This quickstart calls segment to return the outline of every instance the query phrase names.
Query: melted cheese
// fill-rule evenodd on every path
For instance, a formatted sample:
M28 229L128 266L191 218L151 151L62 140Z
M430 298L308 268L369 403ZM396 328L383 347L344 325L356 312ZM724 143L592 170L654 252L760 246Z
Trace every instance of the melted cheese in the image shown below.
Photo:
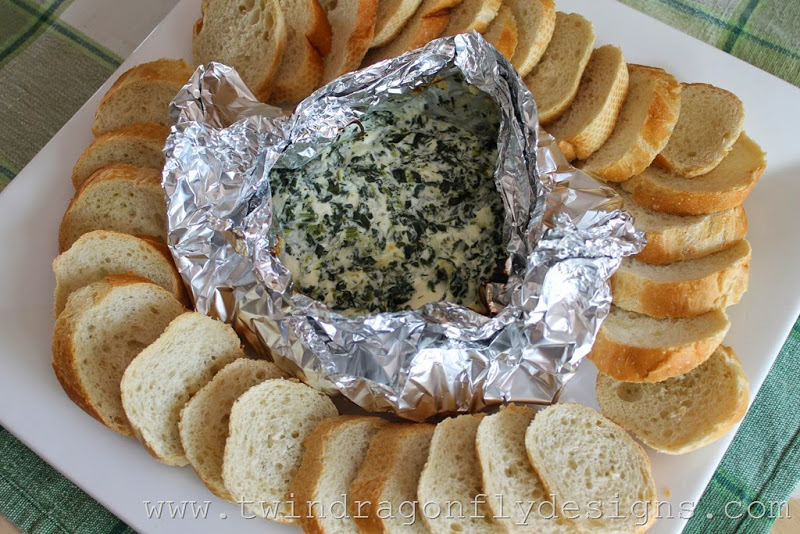
M359 123L347 126L331 144L299 170L275 168L271 176L274 206L284 241L282 261L290 270L298 290L338 310L354 312L414 309L433 301L445 300L469 306L477 306L479 285L490 278L505 258L502 231L504 209L493 180L499 119L495 106L491 129L480 132L467 131L441 119L441 109L461 111L467 105L441 93L436 95L442 105L438 114L430 112L430 99L416 98L372 108ZM474 97L474 104L486 107L487 98Z

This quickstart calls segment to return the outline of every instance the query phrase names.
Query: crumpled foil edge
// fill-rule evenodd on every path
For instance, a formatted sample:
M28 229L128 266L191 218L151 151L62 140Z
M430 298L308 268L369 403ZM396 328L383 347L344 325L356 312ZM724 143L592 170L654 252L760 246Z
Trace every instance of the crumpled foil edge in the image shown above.
M568 164L551 135L538 128L535 101L512 66L477 33L435 40L423 48L339 78L302 101L292 116L257 101L232 68L217 63L201 66L173 102L170 113L176 124L167 142L163 184L168 204L169 244L181 274L190 289L198 311L231 323L250 345L302 380L329 393L339 392L368 411L390 411L418 422L440 413L474 411L502 402L552 403L589 351L612 300L607 282L624 257L640 251L645 241L614 191ZM275 239L267 175L284 152L308 160L337 136L340 130L371 107L395 95L457 73L498 102L503 117L498 142L499 158L494 180L505 199L510 273L508 284L488 286L492 318L447 302L432 303L419 310L346 317L291 289L291 274L270 251Z

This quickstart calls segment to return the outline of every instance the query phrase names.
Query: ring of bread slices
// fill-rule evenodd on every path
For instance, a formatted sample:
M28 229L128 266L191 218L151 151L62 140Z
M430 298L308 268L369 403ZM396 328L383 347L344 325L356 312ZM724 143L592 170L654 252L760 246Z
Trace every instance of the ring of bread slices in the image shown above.
M87 413L116 432L137 438L155 459L173 466L191 465L205 485L222 499L242 503L248 513L301 527L308 532L642 532L653 524L624 511L658 498L647 454L635 439L661 453L682 454L711 443L731 430L748 409L748 381L733 350L721 344L730 326L724 309L739 302L747 288L750 256L744 201L766 167L764 152L744 132L743 102L726 90L702 83L681 83L661 68L626 63L621 49L611 45L596 48L592 23L579 15L558 12L552 0L240 0L204 0L192 37L195 64L215 60L234 66L260 100L289 107L339 75L416 48L438 37L477 30L513 64L536 99L541 123L573 164L614 187L648 240L643 252L625 260L610 282L614 303L589 357L599 371L595 390L601 411L563 402L540 410L511 404L492 414L467 414L419 424L360 412L296 380L270 362L248 357L232 327L190 310L192 305L166 245L166 212L160 181L170 101L194 71L184 60L164 59L135 66L120 76L99 104L92 130L96 138L78 159L71 177L76 191L60 225L59 254L53 265L56 278L53 369L66 394ZM615 503L615 512L593 510L596 501ZM330 513L345 495L344 514ZM454 504L466 514L440 513Z

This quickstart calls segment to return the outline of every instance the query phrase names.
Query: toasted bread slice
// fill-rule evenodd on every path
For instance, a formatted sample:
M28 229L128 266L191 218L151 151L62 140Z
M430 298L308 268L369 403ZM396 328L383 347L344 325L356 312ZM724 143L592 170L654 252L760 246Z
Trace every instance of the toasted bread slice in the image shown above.
M242 346L238 336L229 325L196 312L181 315L172 321L157 340L142 351L127 368L122 378L121 387L123 406L136 436L156 459L169 465L184 465L188 463L181 444L179 425L182 409L192 396L211 380L218 371L235 359L244 357Z
M146 122L168 127L172 125L168 112L170 102L188 81L194 72L194 68L181 59L162 59L138 65L122 74L103 97L96 112L92 129L95 136L123 128L138 123Z
M350 415L323 420L303 441L304 452L300 466L291 484L295 500L295 511L301 517L300 524L305 532L335 533L358 532L357 527L347 508L337 512L335 503L342 501L366 456L371 437L387 422L377 417L355 416Z
M686 374L662 382L647 384L622 382L601 374L597 376L596 389L597 399L604 415L631 432L644 443L654 449L667 454L684 454L705 446L725 435L746 414L749 397L749 382L734 351L730 347L720 346L704 363Z
M243 507L248 513L286 523L296 523L298 510L290 493L290 483L299 468L304 450L303 441L322 420L337 416L337 410L327 395L296 381L277 379L263 382L251 388L235 402L231 411L228 438L225 446L222 472L225 486L236 501L244 501Z
M527 430L526 445L528 456L545 485L555 496L557 502L566 503L570 501L579 509L571 513L570 519L582 532L637 533L646 531L656 519L655 509L657 492L649 460L643 449L621 428L592 409L578 404L565 403L553 405L539 412ZM647 511L646 517L642 517L641 510ZM597 513L597 505L602 513Z
M416 12L395 38L386 45L378 48L374 48L369 51L363 61L362 66L368 66L383 60L394 58L408 51L422 47L432 40L440 36L448 24L450 9L460 4L462 0L424 0Z
M81 236L70 249L56 258L53 264L53 269L56 279L55 300L55 315L58 316L65 306L68 297L73 291L102 279L109 275L131 273L147 279L171 292L181 302L189 304L182 280L175 267L168 247L161 242L145 236L140 237L106 230L97 230Z
M166 213L166 204L161 183L161 172L155 169L136 167L130 165L116 163L100 168L81 186L72 200L62 220L59 231L59 251L63 252L69 249L81 235L94 230L110 230L125 233L151 236L165 242L167 230Z
M448 23L441 35L443 37L474 31L481 33L485 32L488 26L496 17L501 4L502 0L462 0L460 4L450 10Z
M276 76L280 68L289 33L288 26L280 0L264 0L244 2L231 2L227 0L202 0L201 15L193 27L192 50L195 63L200 64L216 61L234 67L255 96L265 102L270 98Z
M730 152L716 168L699 178L684 178L652 166L623 184L625 191L629 192L636 203L652 210L679 215L702 215L725 210L741 205L760 178L766 166L766 155L758 145L743 132Z
M669 142L662 152L655 159L654 164L667 170L688 178L699 176L708 172L718 165L727 154L742 132L745 116L744 106L739 98L730 92L708 84L682 84L680 116Z
M52 365L57 378L70 399L87 413L116 432L131 436L133 432L121 405L120 382L126 368L139 352L158 338L170 322L185 311L182 305L171 293L143 278L131 275L113 275L75 291L67 301L66 307L56 320L52 343Z
M589 357L601 373L620 380L634 382L659 382L685 373L703 363L721 343L730 326L727 316L722 310L715 310L693 318L659 319L613 307L601 327Z
M376 23L373 40L369 48L374 48L386 45L398 35L408 20L412 17L419 7L423 0L378 0Z
M340 2L336 0L321 0L321 4L326 14L332 29L332 43L331 50L325 59L322 83L325 84L342 75L357 69L367 53L373 41L377 18L378 0L361 0L350 2Z
M238 358L224 367L182 407L179 425L179 432L181 443L187 459L204 484L216 495L228 501L234 500L224 485L222 478L222 466L225 443L228 435L228 423L232 406L236 399L252 387L269 379L288 378L287 374L268 361Z
M128 164L140 167L148 167L160 170L164 167L165 158L163 150L166 139L169 134L169 128L153 123L136 123L129 126L100 135L81 155L73 168L72 183L77 190L96 170L104 166L115 162Z
M706 215L690 216L679 216L658 212L639 206L626 191L617 186L617 192L623 200L623 206L634 218L634 223L637 229L644 231L647 242L646 247L635 257L640 262L657 265L664 265L678 261L696 259L727 249L745 237L748 225L745 211L742 206L737 206L724 211Z
M540 124L545 126L560 118L572 103L576 96L582 76L592 54L595 38L593 24L578 14L567 14L558 12L556 16L555 29L551 40L540 61L524 80L526 85L533 95L536 102Z
M516 21L518 32L518 43L511 62L521 77L527 76L541 59L553 35L556 17L555 5L553 0L505 0L504 5L510 8Z
M619 115L613 132L605 144L582 163L583 170L594 174L604 180L616 182L624 181L644 171L667 144L678 119L681 99L680 94L680 85L674 77L661 69L637 65L628 65L630 80L628 93Z
M560 118L548 126L547 130L557 139L560 148L568 160L588 158L606 142L614 130L622 105L627 95L629 82L628 68L621 50L611 45L607 45L594 50L584 72L574 100L571 105Z
M349 489L350 512L361 532L383 532L387 534L422 534L426 532L421 517L422 512L417 498L417 488L421 472L425 464L435 426L428 424L393 424L382 427L371 439L366 457ZM389 503L395 514L387 515L381 510L381 503Z
M269 101L275 104L294 104L310 95L320 84L324 67L324 56L330 52L332 36L330 24L318 0L281 0L280 3L287 29L287 39L279 69L275 77Z
M620 308L659 318L693 317L714 310L737 304L748 287L751 255L751 247L745 239L727 249L698 259L681 261L666 265L651 265L626 257L610 280L613 302Z
M506 6L501 5L496 17L489 25L483 37L499 51L504 57L510 61L513 57L518 43L518 30L516 21L511 10Z
M458 532L469 534L497 533L502 532L501 527L491 521L491 513L477 496L483 494L480 466L478 461L476 449L476 434L484 414L468 414L445 420L436 425L427 460L419 480L418 493L419 502L430 509L423 510L423 520L429 532L435 534ZM441 514L429 513L436 509L441 510Z
M557 513L557 503L553 503L544 484L529 461L525 442L527 430L537 413L532 408L512 405L501 408L498 413L484 418L479 425L476 440L476 447L482 474L483 490L495 521L510 533L535 532L545 534L576 533L577 529Z

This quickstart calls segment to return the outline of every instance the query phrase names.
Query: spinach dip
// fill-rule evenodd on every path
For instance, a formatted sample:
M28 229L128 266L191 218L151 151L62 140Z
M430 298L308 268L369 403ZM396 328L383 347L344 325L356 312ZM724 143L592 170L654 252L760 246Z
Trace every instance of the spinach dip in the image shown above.
M506 256L503 235L504 206L492 178L497 157L496 143L500 116L496 104L486 95L460 81L441 81L415 94L373 107L359 121L344 128L333 142L299 169L275 168L270 176L275 212L283 242L281 261L292 272L295 289L339 311L353 313L394 311L418 308L427 303L444 300L481 310L478 288L501 268ZM483 127L469 129L452 124L467 114Z

